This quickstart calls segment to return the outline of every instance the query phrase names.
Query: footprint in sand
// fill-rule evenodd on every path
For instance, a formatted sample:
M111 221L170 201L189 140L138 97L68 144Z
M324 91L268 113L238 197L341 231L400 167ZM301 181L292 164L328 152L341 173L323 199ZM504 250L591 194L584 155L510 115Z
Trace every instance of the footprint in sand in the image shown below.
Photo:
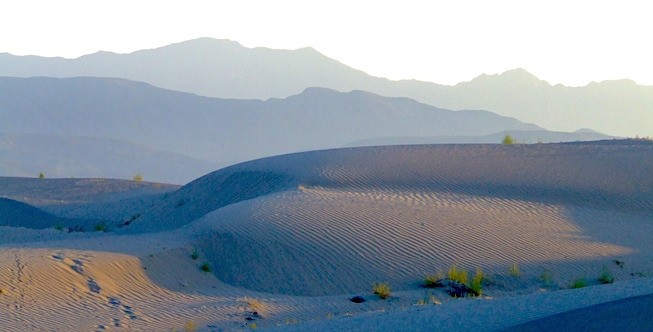
M75 264L71 266L70 265L71 269L80 274L83 274L84 270L83 267L83 263L82 261L77 259L73 259L72 262Z
M123 311L127 316L128 314L129 318L133 320L138 318L138 316L134 314L134 312L131 306L125 305L123 305Z
M87 284L90 292L96 293L99 294L101 290L101 288L97 282L91 278L90 277L87 281Z
M118 299L111 297L109 297L108 302L111 306L116 307L118 307L121 303L122 302Z

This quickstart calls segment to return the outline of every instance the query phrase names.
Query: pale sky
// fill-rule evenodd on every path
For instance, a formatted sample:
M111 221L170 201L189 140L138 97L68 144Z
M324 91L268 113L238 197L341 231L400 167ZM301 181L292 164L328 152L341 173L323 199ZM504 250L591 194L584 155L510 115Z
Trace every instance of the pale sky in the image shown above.
M395 79L416 79L445 84L467 81L483 73L493 74L520 67L551 83L578 86L594 81L629 78L641 84L653 85L653 18L653 4L648 1L558 1L509 1L505 0L421 1L305 1L276 0L246 1L52 0L5 0L0 7L0 52L72 58L101 50L123 53L166 45L200 37L209 37L236 40L245 46L293 49L310 46L324 54L345 64L373 75Z

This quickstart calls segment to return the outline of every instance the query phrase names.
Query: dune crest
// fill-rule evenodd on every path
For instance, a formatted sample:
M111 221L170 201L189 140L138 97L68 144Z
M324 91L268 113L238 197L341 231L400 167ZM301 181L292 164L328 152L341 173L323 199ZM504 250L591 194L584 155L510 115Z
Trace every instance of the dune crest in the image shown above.
M331 295L364 289L376 280L387 280L400 287L409 287L425 274L457 264L472 270L478 267L493 273L503 272L512 262L520 262L530 276L535 277L544 269L553 270L563 283L581 274L595 274L598 265L610 263L610 257L641 256L650 252L645 238L637 235L653 229L647 219L653 209L653 178L648 170L653 164L653 148L649 145L588 144L545 144L522 146L476 145L458 146L404 146L340 149L294 154L263 159L237 165L212 173L185 186L171 198L153 210L151 216L139 221L132 230L165 230L186 225L195 234L197 246L204 250L213 265L223 267L214 273L226 283L259 291L297 295ZM241 174L275 174L249 178ZM236 186L227 179L240 178ZM196 202L179 206L178 201Z

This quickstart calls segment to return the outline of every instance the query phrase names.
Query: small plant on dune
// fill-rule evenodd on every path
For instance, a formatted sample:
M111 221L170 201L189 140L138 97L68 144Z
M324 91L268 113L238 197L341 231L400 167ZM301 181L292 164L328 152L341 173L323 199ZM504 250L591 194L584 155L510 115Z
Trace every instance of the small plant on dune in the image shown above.
M205 272L210 272L212 271L211 267L208 262L206 262L200 265L200 269Z
M185 324L184 329L184 331L187 332L193 332L197 331L197 327L195 323L193 321L189 321Z
M63 231L63 224L59 223L58 223L54 225L54 229L59 231Z
M449 269L447 274L449 282L447 284L445 291L453 297L473 297L482 295L482 286L485 276L482 269L478 268L474 276L470 282L467 270L461 269L454 265Z
M602 284L609 284L614 282L614 277L610 271L607 267L604 267L602 272L598 279Z
M484 279L484 275L481 269L479 269L481 268L477 269L476 273L469 286L473 295L478 296L482 295L482 283Z
M39 179L44 179L45 178L45 174L42 172L40 172L39 175Z
M468 284L468 272L464 269L460 269L455 265L453 265L448 271L448 278L449 280L457 282L461 284L466 285Z
M586 280L583 278L580 278L576 279L572 282L571 287L572 289L576 289L585 287L588 285Z
M94 227L94 231L99 232L107 232L108 230L108 229L107 225L103 222L98 222Z
M513 277L517 278L521 276L521 272L518 263L514 262L509 268L508 272L511 277Z
M551 286L553 283L553 276L551 271L545 268L541 274L539 279L543 282L546 287Z
M143 175L142 175L139 173L138 173L133 176L133 181L139 182L143 181Z
M387 283L374 283L372 287L373 293L379 296L379 298L384 299L388 299L386 298L390 297L391 291L390 285Z
M197 260L199 258L199 254L196 248L194 248L190 256L193 260Z
M440 271L439 271L435 273L437 274L430 275L426 275L423 281L422 286L426 288L432 288L445 286L443 284L444 274Z
M505 145L511 145L515 143L514 138L512 136L507 134L507 136L506 134L502 140L502 144Z

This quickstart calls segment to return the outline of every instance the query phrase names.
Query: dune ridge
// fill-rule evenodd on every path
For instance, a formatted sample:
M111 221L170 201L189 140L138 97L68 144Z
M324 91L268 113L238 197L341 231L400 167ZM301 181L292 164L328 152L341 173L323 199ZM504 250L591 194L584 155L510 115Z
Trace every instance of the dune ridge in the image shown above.
M635 248L647 247L641 234L652 228L648 219L653 209L653 179L648 171L653 164L652 145L629 145L627 141L620 145L588 144L575 145L545 144L521 146L477 145L455 146L401 146L341 149L294 154L257 160L222 169L188 184L128 229L139 232L172 229L186 225L195 236L196 245L205 251L213 265L224 267L214 272L220 279L230 284L259 291L297 295L329 295L366 289L375 280L388 280L402 289L413 285L425 274L457 264L469 269L482 268L491 273L499 273L515 262L523 264L528 276L534 278L546 268L557 274L561 285L580 275L598 274L598 266L610 264L610 257L637 256L637 267L650 269L641 259L647 253ZM251 178L241 174L258 174ZM233 183L225 179L239 178ZM263 182L265 190L258 190Z
M192 322L202 331L250 329L254 326L296 330L379 330L409 330L414 327L455 330L495 330L560 312L631 296L651 294L653 246L649 235L653 233L653 144L625 141L574 144L399 146L337 149L293 154L251 161L215 171L180 188L157 188L152 184L106 184L87 179L89 197L63 188L61 203L47 189L50 183L36 180L22 189L19 178L3 180L14 185L0 188L4 197L15 197L64 214L89 215L113 209L116 215L138 212L139 216L109 232L75 233L0 226L0 307L7 308L7 315L0 315L0 330L180 330ZM482 299L453 299L441 289L421 289L420 283L425 274L447 269L454 264L471 272L481 267L488 278ZM394 290L389 300L380 300L370 292L372 282L388 281ZM600 286L597 277L605 267L617 280L613 285ZM566 290L575 278L585 278L590 287L579 290ZM517 262L522 275L509 276L508 267ZM360 305L348 300L356 294L368 300ZM474 318L460 322L460 312L468 313ZM516 311L513 303L521 303L524 307ZM540 280L546 270L550 281ZM210 272L201 269L206 262Z

